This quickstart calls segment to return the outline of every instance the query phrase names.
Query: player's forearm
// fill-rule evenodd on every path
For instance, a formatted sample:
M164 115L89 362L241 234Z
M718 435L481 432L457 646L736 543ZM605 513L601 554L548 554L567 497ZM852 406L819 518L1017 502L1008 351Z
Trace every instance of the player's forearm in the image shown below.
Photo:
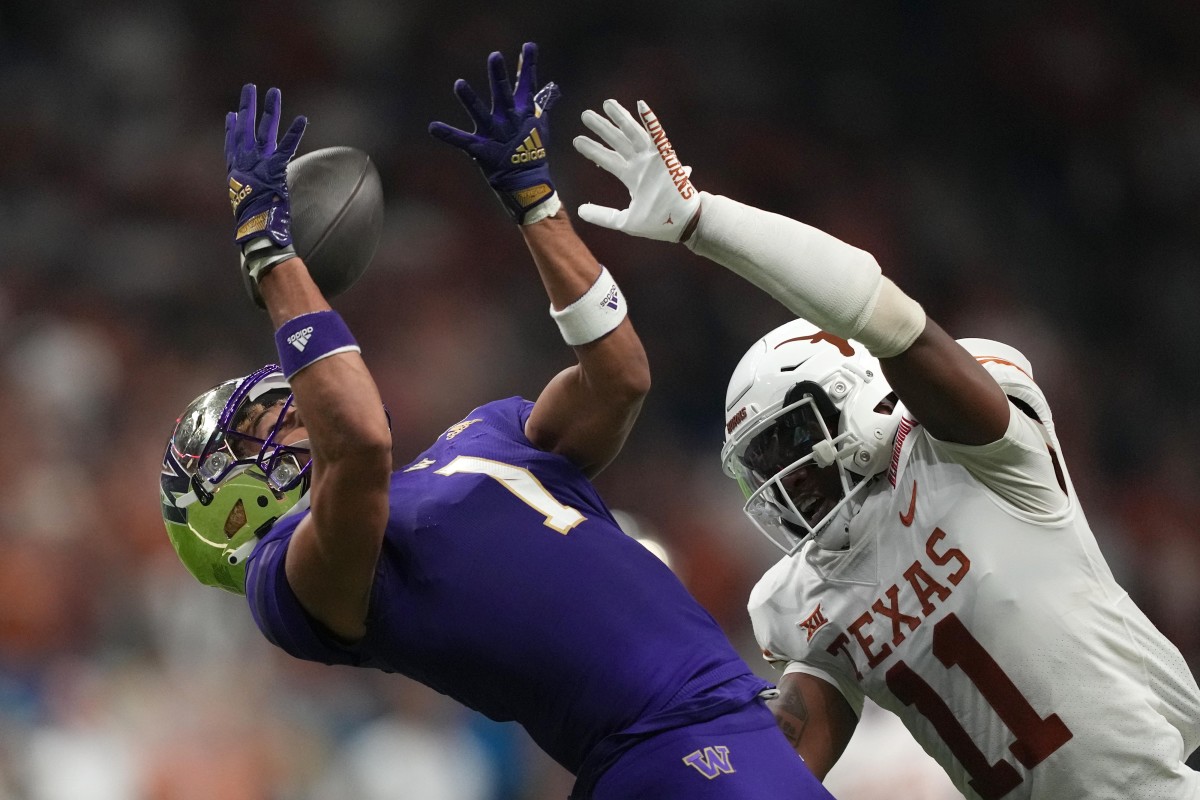
M649 388L649 366L642 344L628 321L619 321L612 330L591 341L574 346L580 365L581 398L589 398L591 402L608 406L627 406L639 403ZM591 252L575 233L564 210L554 217L521 228L554 310L561 311L581 300L596 284L602 269ZM612 302L620 304L624 299L614 294ZM604 303L602 297L595 302Z
M702 192L699 222L686 243L690 249L730 269L766 291L798 315L839 336L859 339L878 357L900 354L920 335L926 320L921 307L884 276L873 256L812 226L723 197Z
M641 342L625 314L625 302L610 275L603 270L573 230L563 211L558 216L521 228L551 301L552 312L566 341L574 347L578 363L555 378L541 398L526 430L537 446L565 455L594 476L619 452L637 416L650 384L649 362Z
M543 284L553 307L560 310L568 306L583 295L595 282L601 271L600 265L576 233L563 208L556 215L530 225L522 225L520 229L536 265Z
M857 724L857 716L833 685L814 677L796 673L788 673L779 681L779 695L767 703L781 731L817 778L823 780L845 750Z
M308 430L315 459L324 471L344 460L368 472L390 473L391 436L377 388L357 349L316 360L288 377L297 399L297 409ZM295 258L284 262L268 273L259 286L275 329L306 315L330 311L330 306L312 280L300 259ZM290 354L283 350L290 345L281 346L281 358Z
M880 359L901 353L918 337L926 320L920 306L884 277L872 256L810 226L720 196L698 191L658 118L645 102L639 100L637 118L611 98L602 105L607 119L592 111L584 112L583 121L605 144L585 136L574 139L575 147L598 166L620 179L630 192L630 205L621 211L588 203L579 207L580 217L595 224L648 238L686 243L693 251L727 267L772 295L796 314L841 337L857 339Z

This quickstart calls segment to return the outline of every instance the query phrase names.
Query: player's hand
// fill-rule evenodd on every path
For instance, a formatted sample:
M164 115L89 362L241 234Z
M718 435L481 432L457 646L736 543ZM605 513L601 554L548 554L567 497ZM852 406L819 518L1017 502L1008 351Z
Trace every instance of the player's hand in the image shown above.
M256 285L270 268L295 255L292 245L289 196L287 182L287 166L295 154L307 124L305 116L298 116L278 142L281 93L277 87L267 90L261 120L257 120L256 104L257 92L255 84L246 84L242 90L238 112L227 113L225 124L225 149L229 196L235 220L235 242L240 246L247 287L253 300L261 307L263 304Z
M548 111L561 93L552 81L534 93L537 82L537 45L525 42L518 64L516 90L511 88L503 56L498 52L491 53L487 61L491 87L491 110L487 110L467 81L460 79L454 83L454 90L475 125L474 132L470 133L436 121L429 125L431 135L467 153L476 161L491 186L506 208L518 223L530 224L556 212L560 206L550 175L547 156L549 145Z
M638 101L639 122L617 101L609 99L602 104L607 118L589 109L582 114L583 123L606 143L607 147L585 136L575 137L573 144L580 153L622 181L628 190L631 198L628 208L619 210L587 203L578 208L580 218L591 223L637 236L672 242L679 242L700 210L700 195L690 180L691 169L682 165L656 116L644 101Z
M270 88L266 94L263 114L256 127L256 86L247 83L242 90L239 110L226 115L225 155L227 164L230 202L237 222L235 240L239 245L252 238L267 237L278 247L292 244L290 229L290 211L287 182L287 165L295 154L308 121L302 115L295 119L281 141L276 143L280 121L280 89Z

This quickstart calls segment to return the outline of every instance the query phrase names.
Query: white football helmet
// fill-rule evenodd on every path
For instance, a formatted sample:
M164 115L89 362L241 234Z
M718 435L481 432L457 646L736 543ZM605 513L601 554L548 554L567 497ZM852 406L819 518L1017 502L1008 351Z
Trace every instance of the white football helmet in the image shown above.
M888 467L901 411L876 359L859 342L838 338L799 318L772 331L750 348L733 372L726 395L726 433L722 456L723 470L738 481L747 497L744 510L754 524L774 543L791 556L809 539L826 534L834 518L850 519L852 499Z

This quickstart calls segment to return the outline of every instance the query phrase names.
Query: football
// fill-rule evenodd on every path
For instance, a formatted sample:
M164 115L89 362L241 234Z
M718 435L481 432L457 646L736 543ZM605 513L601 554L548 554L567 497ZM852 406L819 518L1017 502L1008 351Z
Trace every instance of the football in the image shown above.
M344 292L360 278L373 258L382 232L384 212L381 180L375 165L368 154L358 148L339 146L312 151L294 159L288 165L288 177L293 245L326 298L332 298Z

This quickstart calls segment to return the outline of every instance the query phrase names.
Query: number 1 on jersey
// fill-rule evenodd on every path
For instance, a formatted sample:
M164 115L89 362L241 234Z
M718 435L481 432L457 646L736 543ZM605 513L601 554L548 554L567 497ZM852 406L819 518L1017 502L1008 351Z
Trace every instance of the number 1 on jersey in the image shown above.
M558 502L533 474L526 469L511 464L473 456L457 456L448 464L434 472L440 475L451 475L460 473L481 474L493 478L518 498L544 516L544 524L564 535L577 525L586 519L579 511Z

